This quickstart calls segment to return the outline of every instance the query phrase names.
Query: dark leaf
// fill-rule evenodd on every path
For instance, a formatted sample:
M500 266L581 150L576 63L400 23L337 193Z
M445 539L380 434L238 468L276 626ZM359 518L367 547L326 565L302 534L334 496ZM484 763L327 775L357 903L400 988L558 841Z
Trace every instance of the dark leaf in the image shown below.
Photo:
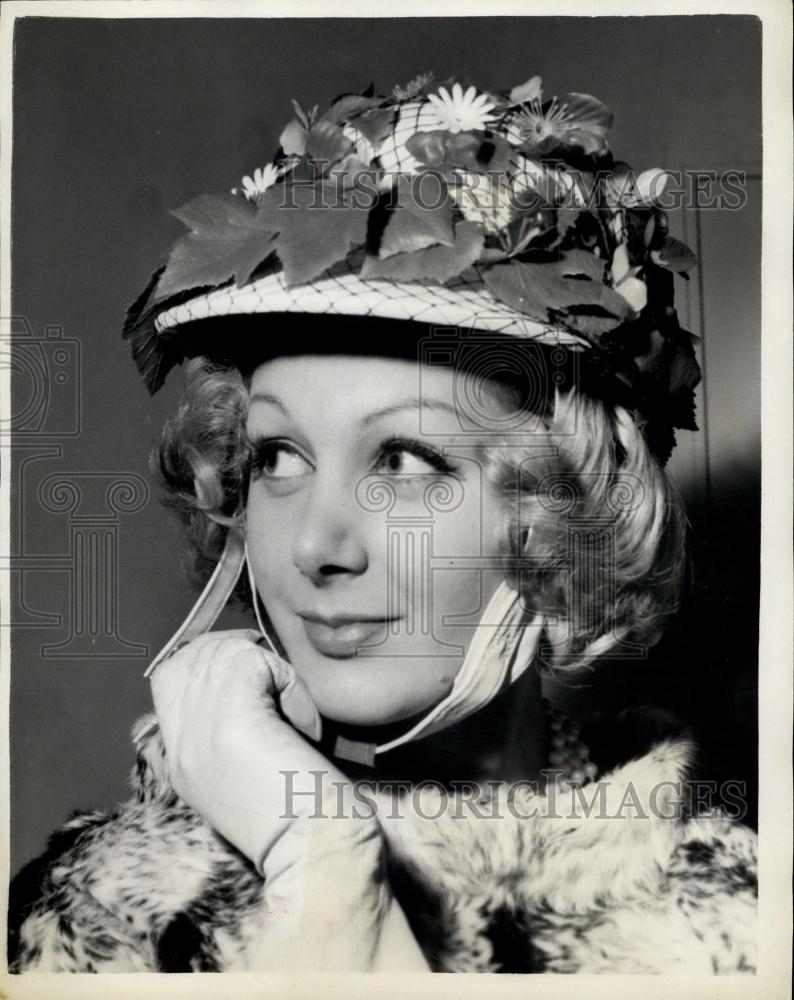
M586 338L592 338L596 339L605 333L614 329L624 321L620 318L606 313L579 311L573 308L562 311L565 326L580 333Z
M244 198L228 195L217 195L203 194L170 213L180 220L187 228L197 232L217 226L229 226L246 227L256 213L255 206Z
M697 257L686 244L668 235L660 249L651 251L651 258L659 265L675 272L685 272L691 270L697 263Z
M446 142L446 165L473 171L487 171L503 173L507 170L512 150L510 144L498 135L487 133L464 132L457 134L451 134Z
M329 121L321 121L312 126L307 136L306 145L306 152L320 167L321 172L325 172L331 166L340 161L355 150L353 142L345 136L341 128L337 125Z
M293 100L291 102L297 118L307 132L310 127L311 127L313 115L306 112L297 101Z
M168 373L174 365L184 360L181 352L158 335L155 325L156 315L149 305L153 291L164 269L160 268L151 277L145 289L127 311L124 319L122 337L129 340L134 361L151 396L162 386Z
M162 386L169 371L184 359L182 354L175 351L157 334L154 324L154 317L149 317L129 338L135 363L150 395L154 395Z
M327 180L341 186L343 190L356 189L360 192L357 202L360 206L372 207L378 195L377 178L377 171L372 169L354 153L350 153L328 171Z
M366 258L361 273L363 279L384 278L395 281L407 281L425 279L441 282L458 275L477 260L482 249L484 237L477 224L472 222L462 222L455 228L453 246L439 245L409 253L402 253L383 259L371 256Z
M172 213L192 230L173 245L165 270L160 279L154 297L159 301L184 290L220 284L234 277L238 286L245 283L256 266L262 262L273 250L272 241L275 232L254 205L240 197L226 196L202 195Z
M380 243L379 256L383 259L398 253L409 253L438 244L453 246L455 242L453 230L453 205L445 184L441 190L438 185L444 182L436 176L430 177L436 183L433 191L423 185L421 174L411 177L400 177L397 188L397 205L391 213Z
M695 419L693 390L701 380L702 374L691 345L682 338L674 340L668 339L667 343L670 352L667 382L671 400L671 418L675 426L685 429L697 430Z
M435 131L428 133L417 132L406 141L406 149L420 162L432 167L462 169L473 172L496 172L501 173L507 170L513 148L504 139L494 134L479 132L469 132L453 133L445 131Z
M337 124L352 116L376 107L382 103L380 99L358 95L347 94L341 96L334 101L326 112L321 116L320 121L328 121Z
M582 211L581 209L561 208L557 210L557 227L560 237L564 236L571 228L575 227Z
M372 145L377 147L392 131L396 115L396 108L383 108L381 109L374 109L354 118L351 123Z
M478 259L479 264L489 264L506 261L510 258L511 254L503 249L492 247L483 249Z
M278 233L274 241L277 254L283 265L286 284L293 285L309 281L346 256L352 246L365 243L368 211L365 203L360 205L354 193L347 192L337 183L324 182L314 185L295 185L282 191L268 191L259 209L268 227Z
M142 319L144 314L150 306L152 301L152 295L164 270L164 266L157 269L150 277L144 289L126 311L122 329L122 338L128 338Z
M297 162L289 174L287 183L291 185L307 184L312 184L320 179L320 172L319 165L315 164L305 153L299 157Z
M565 276L583 275L597 282L602 282L603 278L605 265L602 259L587 251L575 249L567 253L557 266L561 274Z
M603 262L585 251L571 251L563 260L542 264L531 264L519 262L494 266L483 273L484 282L498 299L527 314L546 321L550 310L564 310L572 307L593 306L615 317L625 318L631 310L625 300L600 280L603 273ZM588 275L581 278L575 275Z
M449 133L437 130L430 132L418 132L412 135L406 142L406 150L418 161L423 164L434 167L441 166L444 162L446 154L445 138Z

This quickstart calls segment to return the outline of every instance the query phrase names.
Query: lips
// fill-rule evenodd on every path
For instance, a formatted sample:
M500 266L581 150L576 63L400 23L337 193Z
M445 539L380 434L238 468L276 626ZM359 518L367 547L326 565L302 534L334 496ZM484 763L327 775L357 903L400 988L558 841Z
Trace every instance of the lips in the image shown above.
M316 650L326 656L334 658L347 658L355 656L357 649L365 643L372 645L373 641L385 636L388 624L395 619L387 618L366 618L347 616L324 617L310 614L300 614L308 640Z

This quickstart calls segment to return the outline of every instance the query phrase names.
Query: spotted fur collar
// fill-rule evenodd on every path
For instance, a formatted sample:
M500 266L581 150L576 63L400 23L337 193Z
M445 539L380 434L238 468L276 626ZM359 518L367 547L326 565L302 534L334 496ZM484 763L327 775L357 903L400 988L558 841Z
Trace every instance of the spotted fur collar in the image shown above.
M656 788L657 814L606 819L572 791L559 792L553 816L546 797L501 787L474 801L453 796L440 814L432 788L423 793L421 815L406 809L401 820L384 823L391 884L434 971L688 973L754 972L756 835L724 817L663 818L675 792L668 785L685 779L692 745L681 739L664 741L605 776L606 807L613 812L627 796L647 806ZM132 798L114 813L77 814L52 837L47 853L21 871L13 883L10 910L10 962L13 971L256 971L258 950L269 927L265 884L251 865L174 795L168 782L162 746L156 732L138 744ZM488 813L502 806L499 820Z

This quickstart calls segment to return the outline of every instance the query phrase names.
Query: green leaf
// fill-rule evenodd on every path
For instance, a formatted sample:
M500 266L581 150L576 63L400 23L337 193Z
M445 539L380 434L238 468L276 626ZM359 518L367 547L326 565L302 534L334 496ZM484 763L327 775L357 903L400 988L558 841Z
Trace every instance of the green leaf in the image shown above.
M438 130L432 132L417 132L408 139L405 144L407 151L421 163L438 168L453 168L476 172L486 172L501 173L507 170L513 148L502 138L494 134L487 136L479 132L467 132L455 133Z
M557 229L560 236L564 236L570 229L576 226L579 216L583 210L578 208L575 209L563 207L557 210Z
M509 103L511 107L520 104L542 99L542 82L541 77L536 75L529 79L522 85L512 88L509 95Z
M338 124L353 115L359 114L376 107L382 103L382 99L351 94L347 94L336 99L318 121L327 121Z
M297 118L307 132L309 128L310 128L316 115L318 105L315 105L312 111L307 113L296 100L292 100L291 102Z
M339 184L344 189L356 188L361 194L359 203L368 198L367 207L371 208L377 197L377 171L371 168L354 153L350 153L329 169L326 180Z
M307 137L307 130L297 118L291 120L282 132L279 139L279 143L286 155L301 155L305 153Z
M575 249L568 252L562 260L556 265L562 275L567 276L583 275L598 283L603 281L605 265L602 259L584 250Z
M578 311L574 308L562 311L565 326L581 334L585 337L597 338L601 335L614 329L622 323L622 319L606 313Z
M674 272L685 272L691 270L697 263L696 255L686 244L668 235L660 249L651 251L650 256L655 263Z
M245 283L253 271L274 249L272 242L275 231L250 202L234 196L202 195L172 213L191 230L173 245L165 270L156 286L155 299L161 300L183 290L220 284L234 277L238 286Z
M399 253L384 259L368 255L361 270L361 276L366 279L383 278L395 281L407 281L425 279L441 282L458 275L477 260L484 244L484 235L477 224L472 222L461 222L454 230L454 242L452 246L441 245L433 246L410 253Z
M625 300L602 282L603 262L585 251L574 250L559 261L541 264L530 264L519 262L494 266L483 273L485 283L496 297L516 309L541 320L547 320L549 310L562 310L572 307L594 306L618 318L626 318L631 311Z
M436 186L431 193L425 182L424 188L420 185L421 175L409 177L399 177L397 189L397 206L391 213L379 246L379 258L384 259L399 253L409 253L438 244L453 246L455 242L453 230L453 204L445 185L440 191ZM444 183L439 178L434 178L437 183Z
M345 136L342 130L339 126L328 121L320 121L309 130L306 142L306 153L318 164L323 172L336 163L355 150L353 142Z
M384 108L367 112L354 118L350 123L375 147L379 146L387 136L392 133L396 115L396 108Z
M275 238L275 249L283 265L286 284L290 286L310 281L333 264L344 258L352 247L364 243L366 237L368 210L353 193L346 192L338 184L322 182L314 185L288 185L281 189L268 191L262 200L260 212L268 227L279 234Z

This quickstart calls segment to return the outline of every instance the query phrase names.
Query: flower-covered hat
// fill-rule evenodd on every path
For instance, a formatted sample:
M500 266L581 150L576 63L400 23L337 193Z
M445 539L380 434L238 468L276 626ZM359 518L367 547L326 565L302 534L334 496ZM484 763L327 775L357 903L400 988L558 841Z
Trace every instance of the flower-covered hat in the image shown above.
M680 327L673 304L673 277L696 264L692 251L670 235L660 204L668 175L658 168L635 173L611 154L606 143L612 113L592 96L575 93L546 98L538 76L509 91L490 92L457 80L436 85L429 73L383 97L367 91L337 97L323 114L294 105L294 116L283 130L277 155L225 194L199 196L173 213L188 228L126 316L124 331L149 392L156 392L174 365L195 354L225 353L231 324L218 319L263 314L365 316L491 333L559 347L588 359L584 370L597 371L599 391L610 384L617 400L632 408L653 449L664 462L674 445L674 427L695 429L693 389L701 377L689 334ZM279 325L246 326L243 336L259 338L277 351Z

